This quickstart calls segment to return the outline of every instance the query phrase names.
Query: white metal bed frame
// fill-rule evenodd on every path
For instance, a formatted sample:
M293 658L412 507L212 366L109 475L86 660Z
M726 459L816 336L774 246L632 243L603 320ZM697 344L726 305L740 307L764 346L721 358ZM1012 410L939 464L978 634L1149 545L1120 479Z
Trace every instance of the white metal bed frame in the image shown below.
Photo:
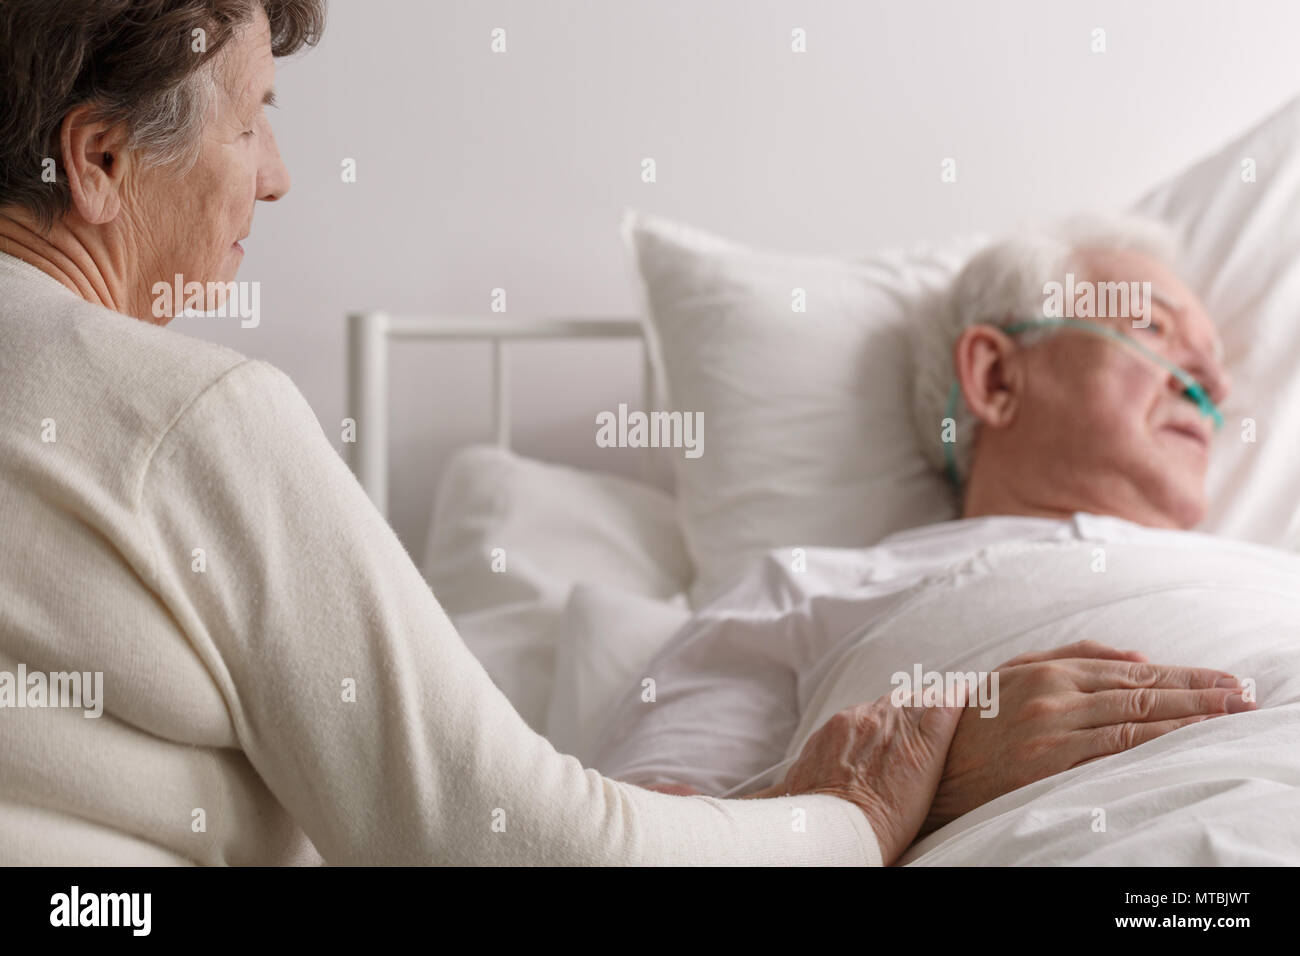
M388 352L390 340L489 341L492 347L492 419L495 444L506 449L511 446L510 387L507 341L525 339L639 339L642 345L644 409L653 410L657 387L656 366L645 323L640 317L591 318L529 318L438 316L396 316L378 311L348 314L348 391L349 413L356 423L350 466L377 509L387 518L388 496Z

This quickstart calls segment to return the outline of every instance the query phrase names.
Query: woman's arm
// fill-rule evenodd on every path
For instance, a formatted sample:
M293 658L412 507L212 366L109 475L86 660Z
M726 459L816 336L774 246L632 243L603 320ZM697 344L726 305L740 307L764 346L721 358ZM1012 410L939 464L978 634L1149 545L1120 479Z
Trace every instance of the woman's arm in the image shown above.
M144 482L138 518L156 554L151 584L179 623L224 696L242 752L329 863L737 864L880 863L879 849L865 814L848 800L826 794L767 801L724 801L702 796L683 799L611 781L557 751L524 723L465 646L405 551L322 433L311 410L285 375L261 362L248 362L227 372L181 415L155 451ZM195 547L206 550L207 572L190 568Z

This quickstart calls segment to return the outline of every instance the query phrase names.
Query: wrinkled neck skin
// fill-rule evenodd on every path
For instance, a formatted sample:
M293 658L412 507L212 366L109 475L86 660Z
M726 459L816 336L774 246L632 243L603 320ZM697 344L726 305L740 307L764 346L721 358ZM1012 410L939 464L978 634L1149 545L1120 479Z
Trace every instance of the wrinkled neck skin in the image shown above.
M139 258L131 253L131 245L110 226L107 232L78 222L75 211L53 224L49 230L42 233L26 215L11 209L0 210L0 252L21 260L55 279L86 301L120 313L153 320L148 304L135 301L139 297L123 277L132 275L131 264Z

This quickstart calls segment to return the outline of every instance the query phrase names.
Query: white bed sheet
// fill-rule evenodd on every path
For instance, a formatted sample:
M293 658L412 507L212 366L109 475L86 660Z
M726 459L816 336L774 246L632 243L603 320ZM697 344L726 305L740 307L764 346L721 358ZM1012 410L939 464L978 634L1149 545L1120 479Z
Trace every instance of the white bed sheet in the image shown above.
M545 732L553 697L553 677L561 621L572 589L580 583L616 594L668 599L687 588L692 573L671 497L656 488L617 476L537 461L496 446L471 446L459 451L447 466L438 493L423 566L424 575L461 636L515 708L536 731Z
M697 706L680 710L686 725L674 727L670 708L657 708L651 736L637 740L631 698L610 722L610 736L597 767L616 776L626 769L628 748L653 758L639 769L703 786L710 793L792 753L838 709L888 693L890 675L918 663L933 670L988 670L1023 651L1052 648L1088 638L1146 652L1154 662L1222 668L1254 681L1261 710L1192 725L1121 755L1105 758L1005 795L946 826L915 846L902 862L951 865L1061 864L1128 865L1300 864L1300 556L1197 534L1146 529L1116 519L1079 516L1068 534L1048 540L1004 541L980 548L966 559L905 589L881 615L880 595L867 585L859 589L861 619L874 618L804 670L802 686L778 667L755 666L756 657L780 658L782 641L807 644L808 635L839 627L854 614L853 575L860 579L874 549L809 551L808 570L796 576L782 555L755 568L745 604L733 610L752 635L764 612L770 618L769 643L759 652L736 641L708 662L696 688ZM723 672L754 680L753 706L700 708ZM837 593L804 606L805 627L791 631L790 618L773 612L797 593ZM704 769L698 756L714 744L726 765ZM695 753L673 768L671 752L690 736ZM1097 810L1105 812L1105 830L1096 829ZM1104 553L1105 571L1092 570ZM662 670L662 656L649 669Z

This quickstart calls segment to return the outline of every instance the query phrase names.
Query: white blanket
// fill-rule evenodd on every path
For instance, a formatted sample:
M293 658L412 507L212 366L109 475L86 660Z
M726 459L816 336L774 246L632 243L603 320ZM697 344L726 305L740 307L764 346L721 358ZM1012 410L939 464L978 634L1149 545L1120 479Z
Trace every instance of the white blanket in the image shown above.
M1300 864L1300 556L1190 533L1149 530L1115 519L1076 515L1074 520L998 519L944 523L867 550L808 550L802 572L789 552L777 552L673 641L648 668L658 694L653 704L630 693L616 714L597 763L607 773L640 782L677 779L716 794L792 754L838 709L887 694L894 671L985 671L1024 651L1056 647L1086 638L1143 651L1156 663L1215 667L1254 680L1260 711L1216 718L1009 793L949 824L913 847L901 862L925 864ZM936 562L934 542L942 540L946 559Z

